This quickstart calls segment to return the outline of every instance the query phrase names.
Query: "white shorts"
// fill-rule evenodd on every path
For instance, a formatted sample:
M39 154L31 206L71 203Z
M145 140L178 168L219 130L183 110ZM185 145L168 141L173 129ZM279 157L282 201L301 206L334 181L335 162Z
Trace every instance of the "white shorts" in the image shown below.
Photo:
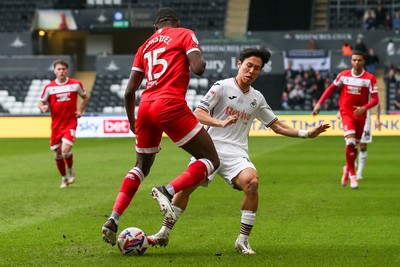
M371 117L368 115L366 119L363 133L361 138L360 143L370 143L372 142L371 125Z
M252 168L256 170L255 166L250 160L247 151L243 150L243 149L233 145L221 145L215 144L219 157L220 161L220 165L218 169L212 174L208 176L208 181L207 181L201 185L206 187L213 181L217 174L221 176L224 181L233 188L235 188L233 182L232 184L232 179L236 177L240 172L247 168ZM196 161L192 157L191 162Z

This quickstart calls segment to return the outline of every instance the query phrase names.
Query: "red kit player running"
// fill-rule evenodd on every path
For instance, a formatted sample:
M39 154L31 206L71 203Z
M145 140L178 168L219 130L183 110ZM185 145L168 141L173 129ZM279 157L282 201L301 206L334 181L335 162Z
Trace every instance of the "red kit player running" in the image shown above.
M315 106L312 113L314 116L318 114L324 101L331 96L337 87L342 87L339 100L340 114L343 124L344 133L346 144L346 165L343 169L342 186L346 186L350 175L350 187L354 189L358 188L358 184L355 171L355 161L357 154L357 147L362 136L367 115L367 110L378 104L378 89L375 76L364 70L365 60L365 56L362 52L355 51L351 58L352 69L342 71L325 91Z
M68 63L62 60L58 60L53 63L56 79L45 86L38 104L39 107L42 112L47 112L50 107L52 122L51 128L52 130L50 144L50 149L55 151L55 160L58 170L62 177L62 182L59 188L65 188L70 184L75 183L75 177L73 167L73 158L72 149L75 139L75 134L78 122L77 119L81 117L84 110L88 104L89 98L82 84L79 80L68 78ZM78 95L82 98L82 102L77 110L77 106Z
M175 144L191 154L196 160L179 176L166 185L152 188L152 195L159 203L163 215L171 221L176 221L176 215L171 204L172 196L184 189L198 184L214 171L220 164L216 150L210 137L194 115L186 103L185 96L189 80L190 69L197 75L203 74L205 70L205 61L202 55L197 38L193 31L179 27L180 23L176 13L170 8L162 8L155 14L155 32L138 50L135 56L130 77L125 94L125 106L130 124L131 131L136 134L136 153L137 157L135 166L128 172L123 180L110 217L102 228L102 237L104 241L112 245L116 245L116 236L119 219L132 200L140 184L149 173L155 159L156 153L160 152L160 144L163 131L169 136ZM137 118L135 118L135 94L145 76L147 81L146 88L142 93Z

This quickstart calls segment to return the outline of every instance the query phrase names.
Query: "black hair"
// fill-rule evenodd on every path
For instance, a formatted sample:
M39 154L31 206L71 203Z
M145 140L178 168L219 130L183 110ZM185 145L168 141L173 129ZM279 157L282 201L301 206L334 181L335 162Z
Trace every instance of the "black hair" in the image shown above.
M262 62L262 67L269 62L271 55L270 51L264 48L244 48L240 53L239 57L239 61L243 62L245 59L253 56L261 58Z
M362 56L365 61L366 57L365 53L359 50L355 50L354 52L353 50L353 55L358 55Z
M168 7L163 7L165 8L160 8L156 13L154 17L154 22L156 25L161 23L165 21L171 21L175 23L179 23L179 19L176 13L172 8Z

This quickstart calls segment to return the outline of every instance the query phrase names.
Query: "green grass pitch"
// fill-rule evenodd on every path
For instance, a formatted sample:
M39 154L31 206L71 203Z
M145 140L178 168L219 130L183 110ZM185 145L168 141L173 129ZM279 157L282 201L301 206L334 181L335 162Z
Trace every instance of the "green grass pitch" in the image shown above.
M188 207L171 233L169 246L162 248L149 247L144 256L122 256L116 247L109 246L101 240L101 226L109 216L123 177L135 163L134 139L78 139L73 150L77 183L66 189L59 189L60 181L48 143L48 139L0 139L0 266L400 266L400 137L374 137L374 142L368 146L368 158L364 176L359 189L343 188L340 184L341 170L344 163L344 141L342 137L323 137L305 140L285 137L252 137L250 141L250 156L258 169L260 178L259 194L260 198L256 222L249 240L257 255L241 255L234 250L234 243L239 231L242 193L231 189L220 179L215 180L208 188L199 188L192 196ZM160 228L162 220L157 202L150 197L151 186L164 184L183 171L188 163L189 156L182 150L175 147L169 139L162 139L163 148L157 157L151 173L142 184L133 201L122 217L119 231L132 225L141 228L148 234L152 234Z

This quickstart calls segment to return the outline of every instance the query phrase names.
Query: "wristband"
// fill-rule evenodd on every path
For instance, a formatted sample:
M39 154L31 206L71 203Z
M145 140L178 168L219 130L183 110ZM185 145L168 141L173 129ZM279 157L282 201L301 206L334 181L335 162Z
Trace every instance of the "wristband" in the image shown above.
M304 139L309 137L309 131L300 129L299 131L298 129L298 135L299 137Z

